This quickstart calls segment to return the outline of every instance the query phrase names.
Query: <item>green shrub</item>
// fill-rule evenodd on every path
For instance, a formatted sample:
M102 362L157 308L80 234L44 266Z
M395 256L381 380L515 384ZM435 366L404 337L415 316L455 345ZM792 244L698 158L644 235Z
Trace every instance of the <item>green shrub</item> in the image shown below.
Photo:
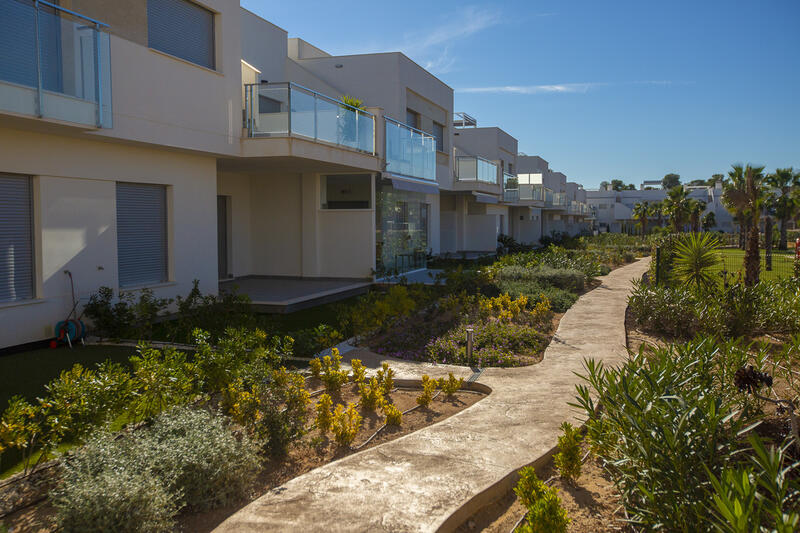
M291 336L294 340L294 355L300 357L313 357L324 350L332 347L342 342L344 339L343 335L333 327L326 324L321 324L316 327L305 329L293 332Z
M791 460L787 450L793 445L789 442L780 447L768 449L757 435L750 435L749 440L752 450L748 455L750 464L746 464L733 468L724 468L718 479L712 472L708 473L713 488L710 521L717 531L728 533L744 533L769 530L781 533L795 533L800 527L800 512L797 508L795 499L800 493L800 483L792 479L792 470L796 470L797 465L787 465Z
M583 289L585 284L585 277L582 272L574 269L566 269L554 268L547 266L540 266L533 268L529 268L516 265L512 265L498 270L495 274L495 279L500 282L505 281L525 281L534 283L540 286L550 286L573 291L578 291Z
M47 393L46 401L64 426L64 438L81 441L97 428L112 420L121 413L132 399L131 375L120 365L107 361L98 366L97 370L84 369L80 364L74 365L72 369L63 371L58 377L45 386Z
M471 366L515 366L519 364L514 356L519 355L533 355L539 353L545 344L545 335L526 325L500 321L490 321L474 325L473 353L471 359L466 352L466 325L461 325L430 341L425 349L428 360L439 363L456 364Z
M158 479L145 472L135 472L127 468L103 469L95 473L84 471L83 465L76 466L67 461L64 466L64 477L61 486L51 494L50 500L56 510L57 523L63 531L79 533L112 531L130 533L169 532L174 530L177 507L175 499Z
M579 385L576 405L585 413L588 439L620 491L630 519L645 530L660 529L666 523L675 531L708 531L706 506L710 500L710 479L703 465L714 475L734 462L740 450L740 436L758 415L754 410L740 409L742 395L731 381L717 380L724 373L722 352L748 351L746 347L734 344L721 347L707 338L689 343L656 350L646 355L644 351L633 353L625 364L618 368L608 368L591 360L586 362L585 384ZM598 403L604 407L596 410Z
M674 268L674 275L679 281L693 287L699 291L708 291L718 286L718 280L714 268L721 260L719 253L720 244L718 238L710 233L691 233L681 237L675 244L675 256L673 260Z
M173 406L185 404L197 395L199 388L196 366L188 361L186 353L167 346L162 350L143 344L137 348L138 354L130 359L133 366L132 385L134 392L134 398L131 408L134 416L138 421L152 417Z
M523 533L565 533L570 522L565 509L561 505L557 489L549 487L538 478L533 467L527 467L520 470L520 479L514 490L521 503L527 510L526 523L516 530Z
M502 293L507 293L513 298L524 296L528 297L530 303L535 303L539 301L544 297L550 301L551 307L554 312L565 312L578 300L578 295L570 291L554 287L544 287L536 283L528 281L522 281L502 280L497 282L498 287Z
M136 340L146 340L152 338L153 326L160 314L171 304L173 300L155 298L151 289L146 289L121 293L115 302L113 289L106 287L101 287L98 292L91 295L84 309L84 313L90 320L94 331L100 336L112 338L130 338ZM139 294L138 300L135 293Z
M250 435L274 458L285 454L289 444L304 434L307 417L307 408L310 403L310 396L304 385L304 377L298 373L287 371L284 367L270 372L268 378L254 380L238 379L230 385L225 395L225 404L231 416L239 423L244 426Z
M68 455L62 463L63 480L50 495L56 509L58 522L66 531L172 531L174 515L182 508L205 509L226 505L243 497L257 474L259 461L255 449L246 437L236 438L230 431L224 418L202 410L176 408L157 417L151 426L119 437L102 432L91 438L87 444Z
M193 332L193 340L197 348L192 358L204 391L214 393L223 391L239 376L255 373L262 374L279 367L292 351L292 342L290 337L269 336L261 329L229 328L218 339L215 345L211 344L212 334L197 328Z
M554 455L554 463L561 477L568 481L573 482L580 477L582 464L580 444L582 440L579 430L575 428L568 422L564 422L561 426L563 433L558 439L558 447L559 451Z

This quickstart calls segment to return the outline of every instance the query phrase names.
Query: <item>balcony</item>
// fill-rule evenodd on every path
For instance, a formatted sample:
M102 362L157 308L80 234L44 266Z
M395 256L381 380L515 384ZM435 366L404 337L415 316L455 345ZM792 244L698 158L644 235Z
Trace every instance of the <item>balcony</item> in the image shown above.
M517 176L503 172L503 188L504 190L503 201L509 203L514 203L519 201L520 192L519 187L519 181Z
M103 29L106 24L42 0L9 1L3 0L0 4L0 111L84 125L93 128L110 128L112 123L110 53L109 36Z
M481 157L469 156L458 156L456 159L456 176L458 181L475 181L495 185L498 183L497 178L498 166L494 163Z
M300 137L365 153L375 155L375 117L370 113L290 82L276 83L245 84L245 125L249 137Z
M548 203L553 207L567 207L568 203L565 193L558 193L552 192L552 200Z
M385 121L385 147L386 171L392 174L436 182L436 142L434 137L429 134L388 117L384 117Z

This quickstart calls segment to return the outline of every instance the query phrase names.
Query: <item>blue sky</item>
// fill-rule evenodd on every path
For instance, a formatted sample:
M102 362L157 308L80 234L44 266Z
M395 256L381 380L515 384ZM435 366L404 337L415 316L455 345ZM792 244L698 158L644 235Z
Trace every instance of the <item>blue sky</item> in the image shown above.
M553 168L590 188L613 177L638 184L644 179L657 179L669 172L679 173L684 181L726 171L733 162L754 162L770 169L786 166L800 167L800 0L665 1L512 1L491 3L435 0L321 2L242 0L243 6L287 30L292 37L300 37L333 54L402 51L455 89L455 110L472 114L481 126L499 126L519 139L519 151L546 158Z

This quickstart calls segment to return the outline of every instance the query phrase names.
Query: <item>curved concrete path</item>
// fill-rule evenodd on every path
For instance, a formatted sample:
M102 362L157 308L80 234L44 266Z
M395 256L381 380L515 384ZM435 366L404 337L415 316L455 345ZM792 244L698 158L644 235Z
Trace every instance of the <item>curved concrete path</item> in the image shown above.
M507 489L515 479L515 472L536 458L546 457L556 444L560 423L576 414L566 403L573 400L583 359L590 357L612 364L618 364L626 356L624 317L631 279L641 277L649 265L648 258L615 270L601 279L601 285L583 296L564 316L542 362L529 367L508 369L492 368L486 370L478 380L493 389L492 394L469 408L439 423L398 439L347 457L314 470L270 491L231 516L217 528L217 532L271 531L432 531L453 529L475 510ZM400 376L445 373L453 367L391 363ZM459 368L460 375L470 375L469 369Z

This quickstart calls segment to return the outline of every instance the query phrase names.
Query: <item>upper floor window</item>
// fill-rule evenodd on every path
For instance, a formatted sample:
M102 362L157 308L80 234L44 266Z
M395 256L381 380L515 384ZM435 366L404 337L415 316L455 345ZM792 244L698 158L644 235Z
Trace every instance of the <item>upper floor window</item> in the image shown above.
M508 172L509 174L513 174L513 163L510 163L509 161L508 168Z
M155 49L211 69L215 69L214 13L192 2L185 0L147 0L148 28L148 46Z
M436 140L436 150L440 152L444 152L444 125L434 122L433 121L432 134Z
M406 114L406 124L411 127L419 129L420 123L419 119L420 115L413 110L407 109Z
M33 248L31 184L29 177L12 176L0 174L0 302L5 302L29 299L34 297L33 275L34 271Z

